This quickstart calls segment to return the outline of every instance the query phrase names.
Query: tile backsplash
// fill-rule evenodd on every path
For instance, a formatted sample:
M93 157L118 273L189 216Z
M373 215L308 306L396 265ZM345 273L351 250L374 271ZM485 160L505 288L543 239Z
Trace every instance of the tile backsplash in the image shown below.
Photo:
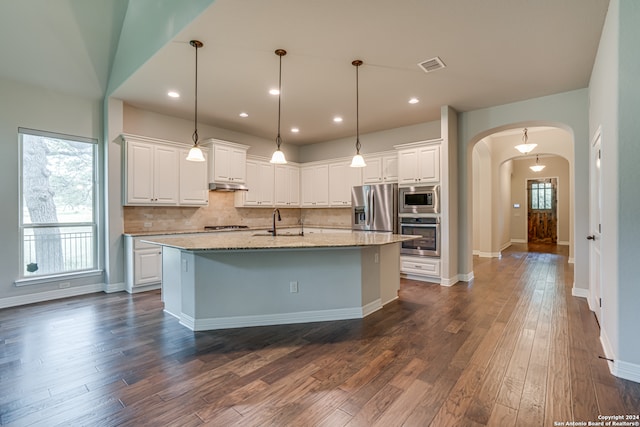
M235 208L234 203L234 192L209 191L209 205L204 207L149 207L127 206L123 207L124 215L124 233L203 230L204 226L229 225L244 225L258 228L271 226L273 208ZM282 221L277 225L282 226L294 226L299 225L301 220L308 226L316 226L350 228L350 208L296 209L280 209Z

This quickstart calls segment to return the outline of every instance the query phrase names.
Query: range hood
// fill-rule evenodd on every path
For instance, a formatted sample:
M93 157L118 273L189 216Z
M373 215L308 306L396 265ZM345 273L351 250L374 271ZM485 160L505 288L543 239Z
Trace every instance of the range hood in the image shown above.
M238 183L218 182L209 182L209 191L225 191L229 192L238 191L248 191L248 188L243 184Z

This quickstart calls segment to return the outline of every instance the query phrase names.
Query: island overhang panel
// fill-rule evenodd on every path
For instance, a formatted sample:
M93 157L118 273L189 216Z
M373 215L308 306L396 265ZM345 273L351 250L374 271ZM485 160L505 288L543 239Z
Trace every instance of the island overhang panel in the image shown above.
M150 242L163 245L163 298L166 311L178 318L183 325L197 331L241 327L363 318L397 297L399 286L399 243L411 237L373 233L353 233L348 235L301 236L246 238L231 242L229 236L218 238L199 237L190 241L174 237L148 239Z

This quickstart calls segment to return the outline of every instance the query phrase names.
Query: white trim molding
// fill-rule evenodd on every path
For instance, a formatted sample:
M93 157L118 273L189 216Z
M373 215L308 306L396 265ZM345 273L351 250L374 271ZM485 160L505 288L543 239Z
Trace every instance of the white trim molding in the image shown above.
M572 296L580 297L589 299L590 293L588 289L578 288L574 285L572 288Z
M610 372L614 376L635 382L640 384L640 365L623 361L616 358L609 341L604 330L601 329L600 340L606 357L611 360L607 361Z
M460 275L456 275L451 278L441 278L440 285L449 287L454 285L460 281Z
M236 316L202 319L196 319L181 312L180 319L180 323L184 326L194 331L215 330L245 327L277 325L341 320L362 318L382 308L381 300L377 299L372 302L361 307L300 312L273 314L240 316Z
M116 292L125 291L126 287L124 282L120 282L118 283L106 284L105 282L103 290L106 293L112 293Z
M17 296L8 297L0 299L0 309L5 308L41 302L65 298L93 293L103 292L105 286L102 282L97 284L70 287L62 289L58 289Z

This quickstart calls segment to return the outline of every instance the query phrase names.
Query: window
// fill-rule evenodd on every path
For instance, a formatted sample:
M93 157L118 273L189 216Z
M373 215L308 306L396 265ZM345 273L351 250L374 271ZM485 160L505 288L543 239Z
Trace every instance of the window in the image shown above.
M21 251L21 279L66 274L97 269L96 177L97 163L97 141L89 139L19 128L20 152L20 229L22 246Z
M531 185L531 209L536 210L548 210L552 209L554 197L554 191L553 186L551 182L532 182Z

